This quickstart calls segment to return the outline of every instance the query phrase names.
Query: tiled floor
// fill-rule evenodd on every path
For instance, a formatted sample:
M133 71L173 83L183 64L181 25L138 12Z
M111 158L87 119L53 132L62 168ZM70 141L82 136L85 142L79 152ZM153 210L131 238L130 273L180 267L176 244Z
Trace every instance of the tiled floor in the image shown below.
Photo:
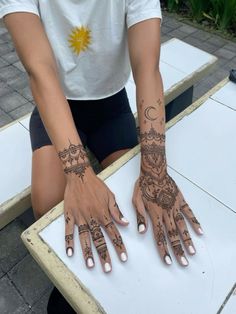
M30 208L26 213L16 219L2 230L0 232L0 310L1 314L28 313L46 313L46 305L52 285L28 253L21 241L20 235L25 228L33 221L32 211ZM28 79L24 69L16 53L9 34L0 19L0 127L32 111L34 104L31 92L28 85ZM168 16L164 16L162 28L162 42L174 37L176 37L217 56L219 61L215 71L196 85L194 91L194 99L198 98L226 76L231 68L236 68L236 43L227 40L220 37L198 29L180 22L173 18Z

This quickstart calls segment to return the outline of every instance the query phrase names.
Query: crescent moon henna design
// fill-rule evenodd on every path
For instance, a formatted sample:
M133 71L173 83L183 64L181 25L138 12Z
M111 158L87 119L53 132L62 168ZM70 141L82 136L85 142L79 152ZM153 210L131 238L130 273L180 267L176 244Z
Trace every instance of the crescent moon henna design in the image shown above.
M73 173L77 175L83 180L86 168L90 167L90 163L87 157L86 151L82 144L75 145L75 144L70 143L69 147L64 149L63 151L59 151L58 154L59 157L62 162L64 167L64 171L66 174Z
M156 117L153 116L152 118L151 114L151 110L157 111L155 110L157 109L153 106L150 106L146 108L145 107L144 114L147 119L151 121L155 121L157 119L157 115Z

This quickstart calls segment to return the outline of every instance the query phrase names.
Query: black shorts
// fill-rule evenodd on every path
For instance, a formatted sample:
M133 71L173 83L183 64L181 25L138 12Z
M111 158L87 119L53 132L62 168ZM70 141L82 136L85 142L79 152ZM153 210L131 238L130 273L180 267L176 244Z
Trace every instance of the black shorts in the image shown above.
M132 148L138 144L137 132L134 117L130 107L126 90L125 87L123 89L114 95L103 99L93 100L75 100L67 99L69 104L76 127L84 147L88 147L93 153L98 160L100 162L109 155L114 152L123 149ZM46 145L53 145L48 135L41 119L37 107L35 107L30 118L30 136L32 151Z

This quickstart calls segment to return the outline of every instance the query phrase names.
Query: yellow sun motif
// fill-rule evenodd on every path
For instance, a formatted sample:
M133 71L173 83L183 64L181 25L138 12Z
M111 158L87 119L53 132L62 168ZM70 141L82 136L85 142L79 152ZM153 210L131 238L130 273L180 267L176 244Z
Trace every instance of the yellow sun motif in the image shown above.
M81 27L75 27L69 37L70 39L68 40L70 44L70 46L74 51L76 53L79 55L81 51L86 51L84 50L88 49L88 46L91 42L91 30L83 26Z

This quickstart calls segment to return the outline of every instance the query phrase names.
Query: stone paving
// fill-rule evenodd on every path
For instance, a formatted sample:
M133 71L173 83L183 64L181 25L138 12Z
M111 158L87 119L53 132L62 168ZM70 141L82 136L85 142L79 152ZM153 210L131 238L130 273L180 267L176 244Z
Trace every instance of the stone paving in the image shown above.
M31 207L28 211L16 219L0 231L0 314L25 314L23 313L42 314L46 313L46 306L48 298L53 286L27 251L20 238L20 235L34 220ZM15 51L11 38L1 19L0 22L0 127L32 111L35 104L29 87L27 75ZM194 100L200 97L218 82L227 76L229 72L232 68L236 68L236 43L230 41L183 23L170 16L164 16L162 27L162 42L175 37L215 55L219 58L215 71L196 84L194 90Z

